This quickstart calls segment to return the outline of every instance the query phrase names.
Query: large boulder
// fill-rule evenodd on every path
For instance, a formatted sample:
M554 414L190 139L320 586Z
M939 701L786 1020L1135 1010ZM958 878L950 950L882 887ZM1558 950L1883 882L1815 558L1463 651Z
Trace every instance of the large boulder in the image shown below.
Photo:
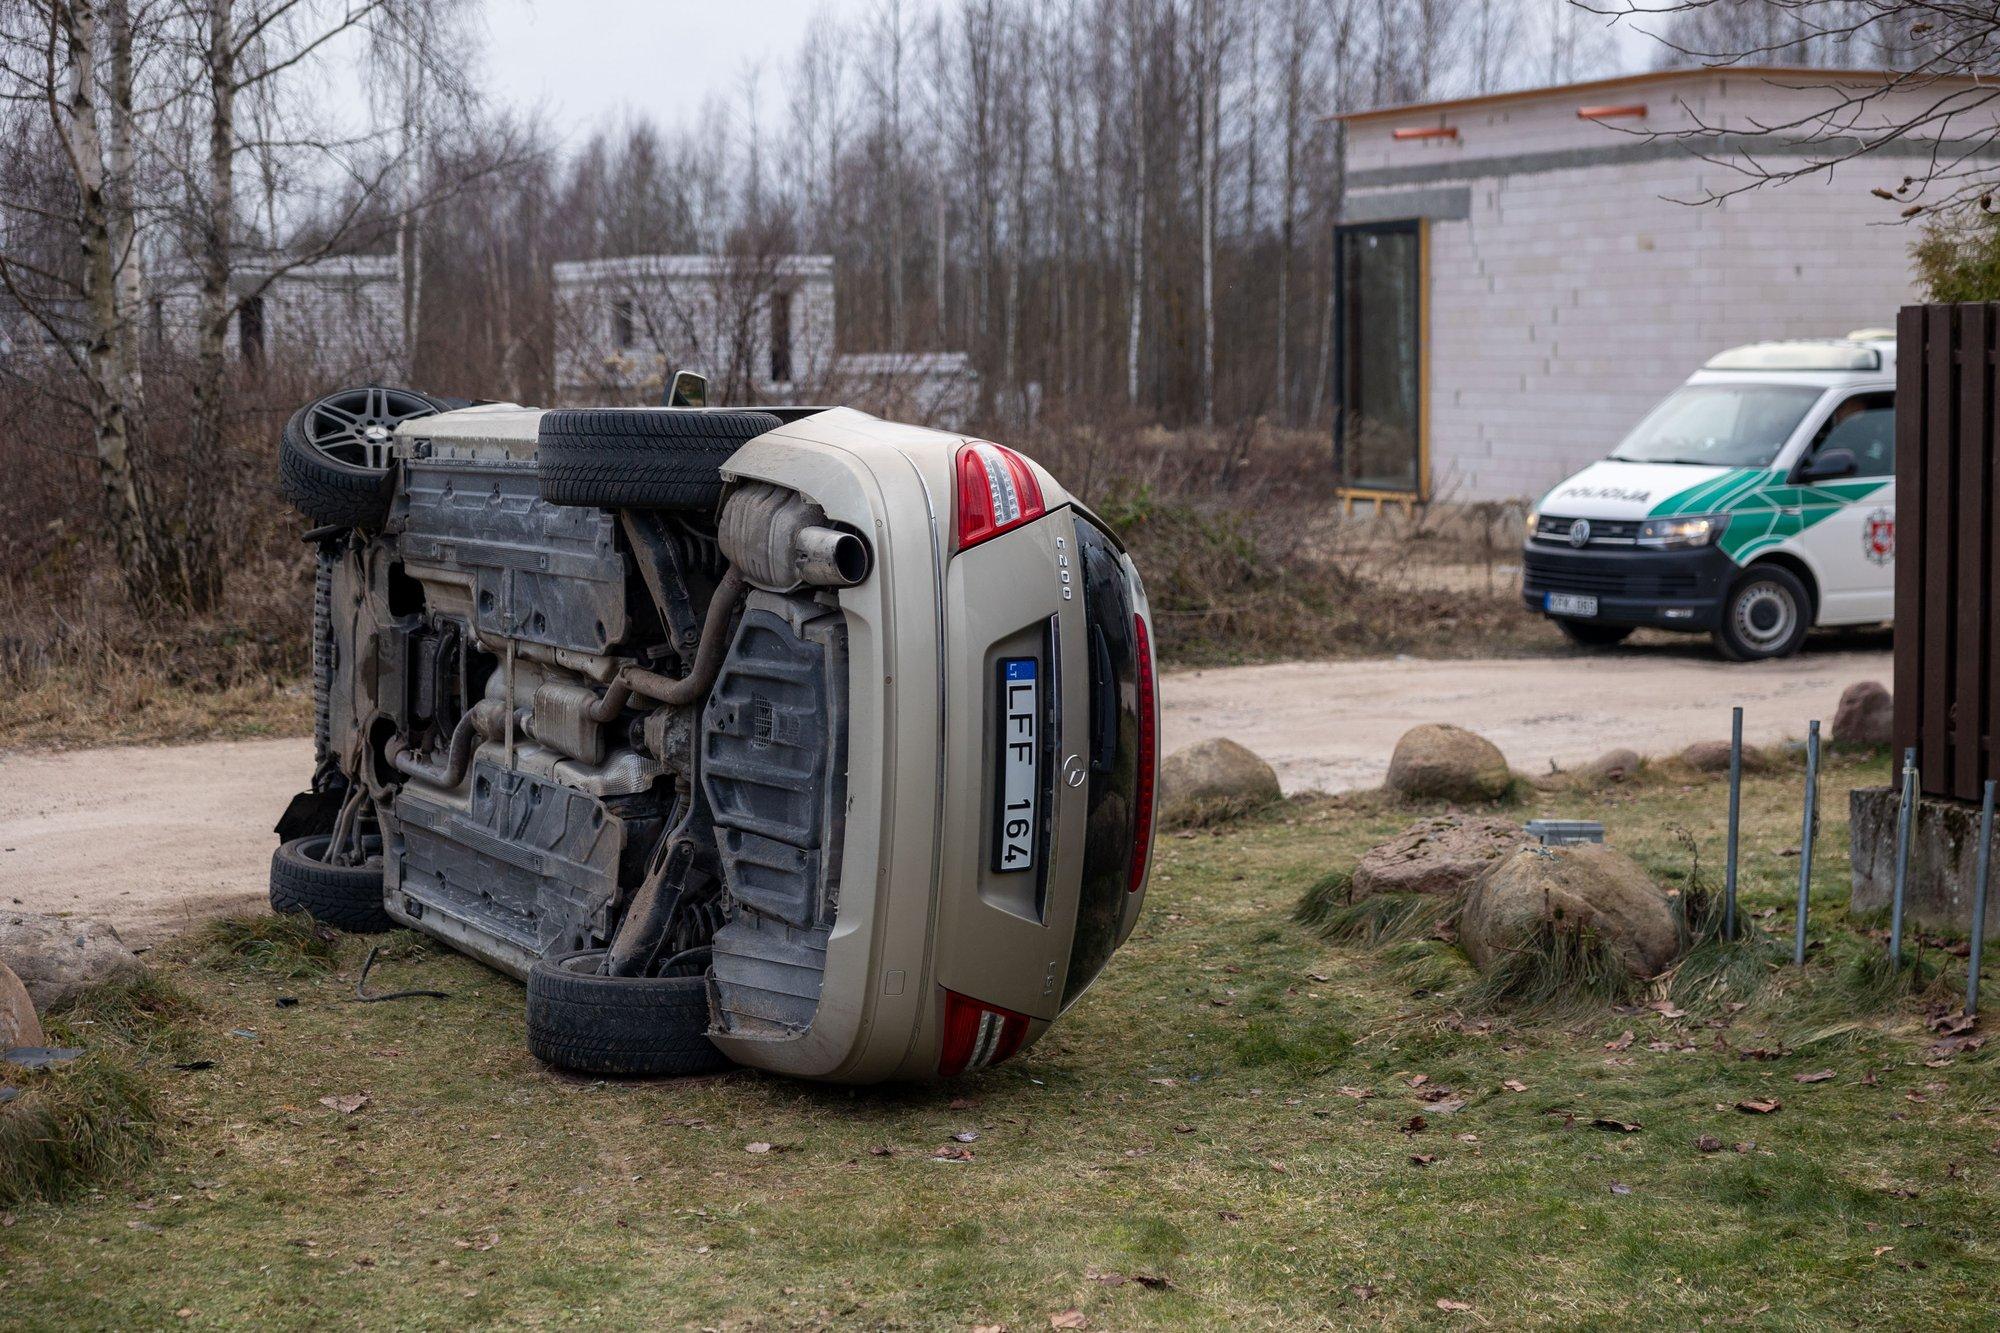
M1364 853L1352 874L1353 895L1356 900L1383 893L1452 896L1466 890L1482 875L1513 852L1536 842L1518 822L1487 816L1444 815L1419 820L1396 837Z
M111 926L90 920L11 911L0 913L0 963L13 971L37 1006L44 1012L83 989L109 981L128 979L143 973L144 967Z
M1461 801L1491 801L1507 795L1513 780L1502 752L1488 740L1471 731L1448 724L1424 724L1407 731L1398 741L1390 762L1386 787L1398 796L1414 799L1439 799Z
M0 963L0 1051L21 1047L38 1047L46 1044L43 1031L34 1006L24 985L4 963Z
M1849 686L1840 697L1831 726L1831 739L1835 744L1859 747L1885 747L1894 743L1893 699L1890 691L1879 682L1865 681Z
M1586 778L1602 782L1619 782L1637 774L1644 761L1637 752L1629 748L1614 748L1582 766L1579 772Z
M1682 950L1681 924L1675 901L1652 881L1642 868L1622 853L1598 843L1530 848L1515 852L1474 885L1459 923L1460 943L1481 971L1529 944L1545 922L1561 933L1588 931L1607 944L1634 977L1652 977L1670 967Z
M1217 807L1251 808L1278 800L1282 794L1275 770L1255 754L1234 741L1216 738L1185 746L1162 759L1159 775L1159 804L1162 821L1172 823Z

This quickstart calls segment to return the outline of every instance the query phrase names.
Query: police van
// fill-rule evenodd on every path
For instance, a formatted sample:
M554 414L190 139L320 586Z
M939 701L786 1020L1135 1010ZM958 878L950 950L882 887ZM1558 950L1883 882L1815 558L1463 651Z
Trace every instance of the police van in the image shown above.
M1522 586L1527 606L1550 617L1573 643L1594 649L1616 645L1640 627L1709 633L1720 653L1737 661L1779 657L1798 651L1810 627L1888 622L1893 613L1895 342L1891 330L1863 329L1838 339L1767 342L1730 349L1714 357L1649 413L1610 455L1557 485L1529 513Z

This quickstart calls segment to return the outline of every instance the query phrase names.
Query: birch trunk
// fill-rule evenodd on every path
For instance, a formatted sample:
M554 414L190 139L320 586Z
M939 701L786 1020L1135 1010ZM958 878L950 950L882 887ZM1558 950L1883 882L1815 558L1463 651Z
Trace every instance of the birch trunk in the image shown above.
M145 491L135 463L133 394L126 374L137 358L129 348L132 326L120 316L119 238L129 232L129 221L119 220L116 200L124 194L109 182L97 103L101 17L96 5L80 2L62 11L62 39L66 76L56 98L55 121L77 188L77 237L82 264L81 294L89 341L80 359L90 413L100 496L129 596L142 607L156 602L164 592L160 552ZM129 77L130 23L123 25L124 60ZM56 336L68 339L73 330L57 325Z

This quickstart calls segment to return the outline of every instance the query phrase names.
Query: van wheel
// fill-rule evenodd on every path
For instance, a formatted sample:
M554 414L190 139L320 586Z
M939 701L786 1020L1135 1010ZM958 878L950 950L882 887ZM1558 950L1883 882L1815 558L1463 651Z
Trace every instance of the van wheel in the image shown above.
M392 497L393 433L401 422L448 410L445 403L414 391L378 385L336 391L307 404L292 415L281 430L279 461L280 490L296 509L320 525L365 528L379 524L387 515Z
M558 1068L591 1074L681 1076L713 1072L731 1063L706 1037L709 1020L707 976L615 977L597 973L607 951L599 949L540 959L531 968L527 982L527 1037L531 1054Z
M1578 647L1588 649L1600 649L1612 647L1621 643L1633 633L1634 627L1558 618L1555 624L1568 641Z
M537 468L542 498L558 505L611 508L650 508L709 511L719 503L723 487L720 467L747 441L779 427L781 421L770 413L747 410L599 409L546 411L539 424Z
M1776 565L1756 565L1739 576L1725 600L1721 624L1712 633L1713 642L1722 655L1734 661L1760 660L1789 656L1799 650L1810 627L1811 600L1799 578Z

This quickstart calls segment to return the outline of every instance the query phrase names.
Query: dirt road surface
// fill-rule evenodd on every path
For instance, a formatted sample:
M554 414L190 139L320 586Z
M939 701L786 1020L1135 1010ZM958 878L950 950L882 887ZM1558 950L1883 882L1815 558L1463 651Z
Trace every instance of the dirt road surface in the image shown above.
M1574 765L1617 745L1661 755L1697 740L1727 738L1730 706L1743 704L1749 740L1765 743L1803 734L1809 717L1830 718L1841 689L1857 680L1890 678L1888 653L1877 651L1814 652L1780 663L1741 667L1678 648L1583 658L1439 661L1419 660L1294 663L1169 674L1163 682L1165 747L1172 748L1212 736L1230 736L1272 761L1287 791L1348 789L1379 784L1397 736L1419 722L1453 722L1492 738L1522 772ZM155 748L110 748L67 753L0 755L0 908L81 914L113 923L131 943L155 939L209 915L255 907L264 901L273 821L311 772L310 740L289 739Z

